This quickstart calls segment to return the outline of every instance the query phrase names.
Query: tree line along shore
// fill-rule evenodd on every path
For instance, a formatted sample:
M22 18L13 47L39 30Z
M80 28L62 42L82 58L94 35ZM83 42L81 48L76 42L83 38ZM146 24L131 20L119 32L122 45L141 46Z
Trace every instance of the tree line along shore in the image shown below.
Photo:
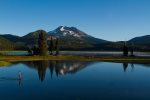
M129 62L144 63L148 63L150 62L150 58L148 57L136 57L134 54L134 48L132 43L132 47L129 48L126 42L124 42L124 44L122 48L122 56L95 56L77 55L60 55L59 46L59 39L57 38L53 39L51 36L51 38L48 42L46 39L46 32L42 30L41 29L37 43L39 45L36 45L32 47L28 47L28 55L19 56L15 55L6 55L0 54L0 62L1 60L0 65L6 64L3 62L4 61L10 62L15 61L20 61L37 60L78 60L95 61L100 61L117 62ZM129 54L130 51L130 56Z

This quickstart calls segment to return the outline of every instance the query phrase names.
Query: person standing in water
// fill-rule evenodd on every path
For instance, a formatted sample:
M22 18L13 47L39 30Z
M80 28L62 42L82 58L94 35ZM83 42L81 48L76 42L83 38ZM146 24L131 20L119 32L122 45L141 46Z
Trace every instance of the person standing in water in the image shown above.
M23 78L21 71L19 71L18 76L19 80L22 80Z
M21 71L19 71L18 74L19 86L23 86L22 85L23 76Z

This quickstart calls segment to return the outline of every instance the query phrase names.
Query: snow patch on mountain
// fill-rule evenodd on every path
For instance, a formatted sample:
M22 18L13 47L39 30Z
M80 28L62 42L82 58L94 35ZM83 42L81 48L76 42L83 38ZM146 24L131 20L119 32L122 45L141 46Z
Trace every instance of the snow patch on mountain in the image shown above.
M48 33L52 35L63 36L71 36L80 38L87 37L91 37L85 33L74 27L61 26L56 29L52 31L48 32Z
M65 31L64 27L63 25L60 29L60 31L63 31L61 32Z

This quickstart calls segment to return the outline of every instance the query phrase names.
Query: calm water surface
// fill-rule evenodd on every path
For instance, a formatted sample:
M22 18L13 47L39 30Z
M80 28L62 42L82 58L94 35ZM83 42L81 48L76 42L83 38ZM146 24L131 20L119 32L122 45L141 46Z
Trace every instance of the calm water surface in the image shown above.
M34 62L28 61L30 62L19 62L14 64L10 66L0 67L0 100L11 100L9 99L16 100L135 100L150 100L150 64L138 64L118 63L96 62L91 62L69 61L40 61ZM23 76L23 80L18 80L18 72L21 72Z

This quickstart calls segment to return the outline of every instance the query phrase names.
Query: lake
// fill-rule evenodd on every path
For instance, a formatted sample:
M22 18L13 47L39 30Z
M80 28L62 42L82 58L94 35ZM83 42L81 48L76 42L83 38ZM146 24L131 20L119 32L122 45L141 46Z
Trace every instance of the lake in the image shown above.
M10 66L0 67L0 99L3 100L31 100L150 100L150 64L142 64L120 63L97 62L73 61L36 61L32 62L31 60L26 62L18 62L14 63ZM18 79L18 73L22 73L23 80Z

